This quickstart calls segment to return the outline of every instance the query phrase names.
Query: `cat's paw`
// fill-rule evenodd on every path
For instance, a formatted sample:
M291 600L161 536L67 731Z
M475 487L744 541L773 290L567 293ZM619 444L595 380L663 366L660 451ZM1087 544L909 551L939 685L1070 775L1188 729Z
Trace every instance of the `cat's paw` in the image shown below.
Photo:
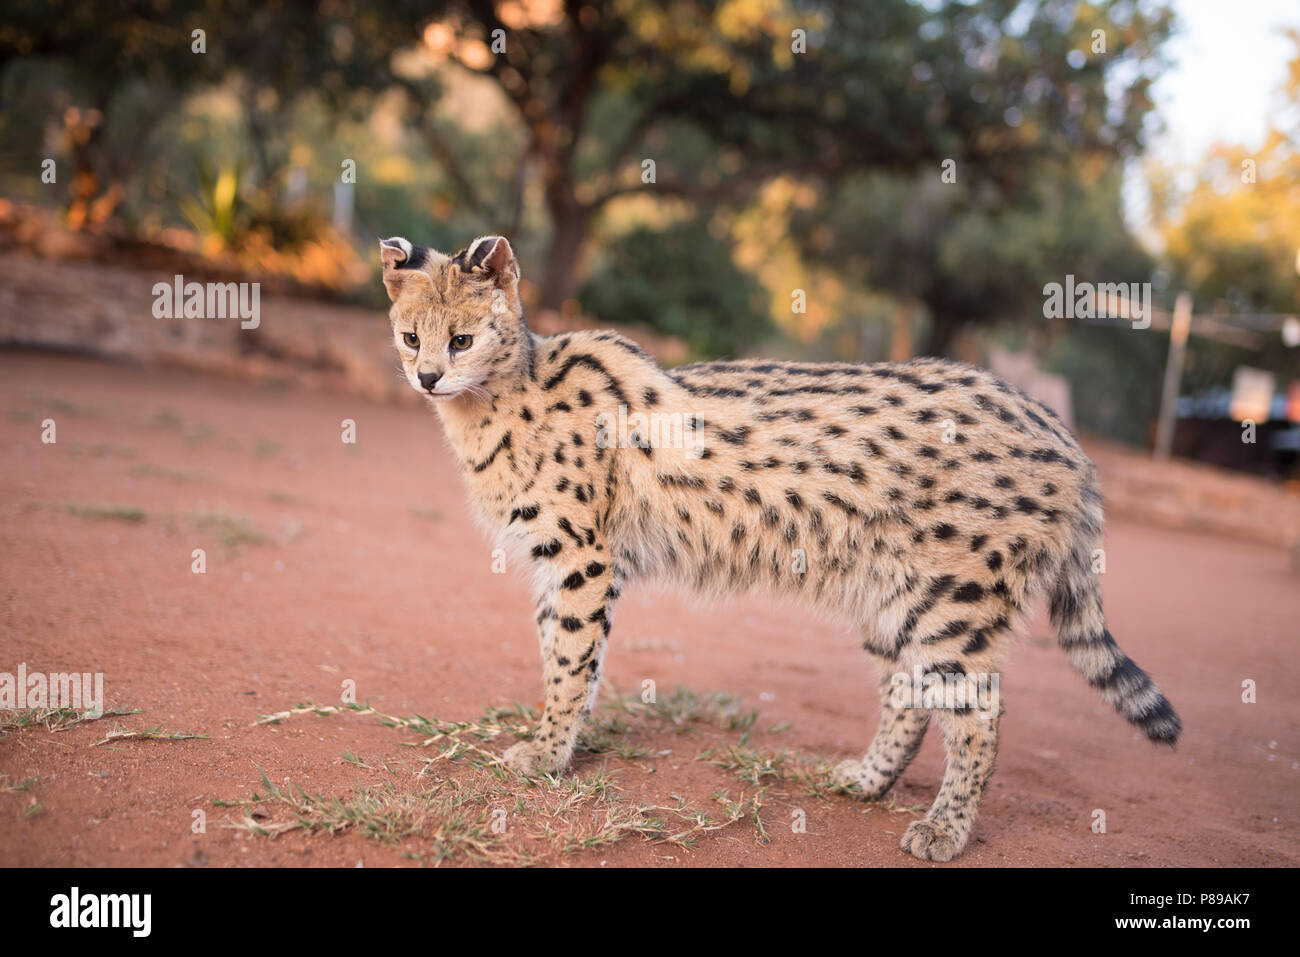
M941 862L949 861L963 850L966 843L966 835L959 834L950 827L932 820L925 819L913 822L907 829L899 845L918 859Z
M845 788L861 788L861 779L865 776L862 761L850 759L839 763L831 770L831 780L837 786Z
M835 766L831 772L831 779L834 784L842 788L851 790L869 800L877 800L888 790L892 782L884 779L860 760L846 760Z
M523 741L512 746L503 753L502 759L507 766L518 774L528 777L550 774L562 771L568 762L568 758L529 741Z

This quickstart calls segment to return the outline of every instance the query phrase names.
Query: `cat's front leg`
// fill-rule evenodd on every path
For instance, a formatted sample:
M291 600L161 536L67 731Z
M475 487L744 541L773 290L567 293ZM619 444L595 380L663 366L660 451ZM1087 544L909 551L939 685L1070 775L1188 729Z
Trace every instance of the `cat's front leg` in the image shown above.
M504 754L505 761L516 771L528 775L561 772L570 761L578 733L594 707L613 606L618 590L607 551L584 543L584 547L561 548L558 554L540 557L542 582L537 601L537 617L542 651L545 701L543 714L532 739L512 746Z

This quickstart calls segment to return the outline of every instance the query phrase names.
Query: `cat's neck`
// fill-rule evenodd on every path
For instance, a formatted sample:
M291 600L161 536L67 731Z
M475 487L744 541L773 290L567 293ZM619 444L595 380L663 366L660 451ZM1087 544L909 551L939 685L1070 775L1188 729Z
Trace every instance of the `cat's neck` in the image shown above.
M538 386L533 377L537 337L525 326L515 350L514 362L503 363L503 371L495 375L476 392L466 391L452 399L436 402L435 406L450 445L462 463L476 464L492 451L519 421L519 413Z

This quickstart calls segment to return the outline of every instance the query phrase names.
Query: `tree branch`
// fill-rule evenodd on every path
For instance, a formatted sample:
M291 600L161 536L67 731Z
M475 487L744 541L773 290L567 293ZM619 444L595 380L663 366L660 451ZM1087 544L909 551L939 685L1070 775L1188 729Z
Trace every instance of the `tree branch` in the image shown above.
M485 206L478 190L465 172L459 160L434 127L432 120L417 108L419 130L435 160L440 164L467 205L480 216L487 216L490 212ZM418 87L407 78L399 77L398 81L416 104L422 103L423 98Z

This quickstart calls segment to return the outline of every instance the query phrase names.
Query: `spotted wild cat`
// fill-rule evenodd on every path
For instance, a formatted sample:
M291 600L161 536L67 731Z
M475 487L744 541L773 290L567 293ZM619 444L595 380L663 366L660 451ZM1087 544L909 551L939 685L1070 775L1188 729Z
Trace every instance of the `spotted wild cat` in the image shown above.
M909 825L901 846L921 859L949 860L965 847L996 757L1001 708L924 707L893 694L897 674L965 679L996 674L1001 653L1031 599L1046 593L1059 640L1072 665L1125 717L1155 742L1174 743L1180 720L1148 675L1121 651L1106 628L1093 556L1100 544L1103 517L1094 467L1050 409L979 369L933 358L871 365L742 360L703 362L664 372L637 345L611 332L576 332L541 338L526 326L518 296L519 268L507 239L484 236L453 257L394 237L379 244L395 342L410 385L434 402L480 518L501 544L532 566L545 687L545 708L535 736L506 750L505 760L522 774L559 771L569 763L579 729L593 708L615 600L628 582L657 579L716 594L765 586L853 623L884 674L880 725L865 757L838 765L836 779L873 797L884 795L915 755L932 716L940 726L949 759L939 793L925 818Z

